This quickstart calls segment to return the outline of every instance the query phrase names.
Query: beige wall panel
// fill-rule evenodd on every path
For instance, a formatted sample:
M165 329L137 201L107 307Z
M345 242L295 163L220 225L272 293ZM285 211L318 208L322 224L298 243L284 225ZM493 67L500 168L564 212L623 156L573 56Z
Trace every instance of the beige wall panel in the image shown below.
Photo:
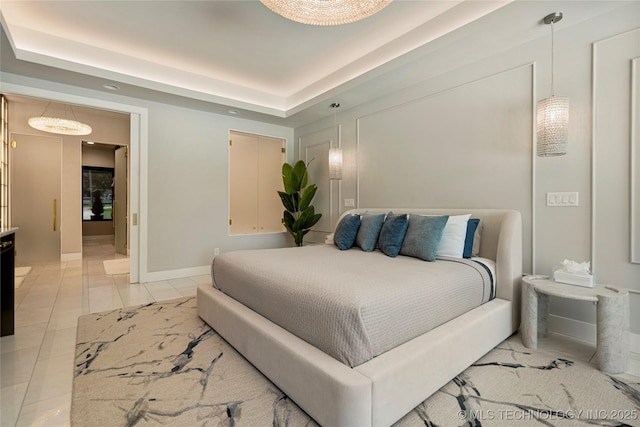
M443 91L427 97L360 118L358 122L358 161L359 187L358 198L360 207L395 207L509 208L519 210L523 216L524 270L531 271L532 215L532 90L533 66L526 66Z

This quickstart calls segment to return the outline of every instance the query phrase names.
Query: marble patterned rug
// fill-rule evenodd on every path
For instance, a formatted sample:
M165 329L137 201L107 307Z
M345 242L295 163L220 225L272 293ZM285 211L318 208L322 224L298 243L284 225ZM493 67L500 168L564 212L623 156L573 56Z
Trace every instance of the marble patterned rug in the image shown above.
M196 297L190 297L81 316L78 325L71 414L71 424L76 427L129 426L314 426L318 425L196 315ZM603 374L589 364L551 353L530 351L523 347L517 335L505 341L397 422L398 427L421 426L640 426L640 384Z

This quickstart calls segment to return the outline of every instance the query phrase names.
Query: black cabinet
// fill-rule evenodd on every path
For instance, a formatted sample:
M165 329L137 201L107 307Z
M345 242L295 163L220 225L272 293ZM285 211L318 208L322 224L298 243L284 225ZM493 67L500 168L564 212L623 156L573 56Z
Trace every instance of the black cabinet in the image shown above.
M15 262L14 258L15 244L15 233L10 233L0 237L0 307L1 311L0 330L0 336L14 335L14 312L15 290Z

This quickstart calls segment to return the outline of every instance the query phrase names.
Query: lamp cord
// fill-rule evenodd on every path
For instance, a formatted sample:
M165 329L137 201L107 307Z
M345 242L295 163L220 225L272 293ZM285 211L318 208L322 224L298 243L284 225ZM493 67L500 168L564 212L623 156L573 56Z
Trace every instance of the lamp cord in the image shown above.
M555 52L554 43L554 23L552 20L551 25L551 47L552 45L551 54L551 96L554 96L554 50Z

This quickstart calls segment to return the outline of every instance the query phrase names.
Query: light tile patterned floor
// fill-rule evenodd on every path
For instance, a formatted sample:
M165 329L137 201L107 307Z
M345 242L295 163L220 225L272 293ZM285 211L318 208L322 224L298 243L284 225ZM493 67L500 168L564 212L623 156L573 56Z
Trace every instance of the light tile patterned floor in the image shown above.
M102 260L123 257L115 252L111 240L89 239L84 242L82 261L35 264L16 292L15 335L0 338L0 426L68 426L71 395L73 365L77 319L82 314L194 295L198 284L211 282L209 275L141 284L129 284L129 275L106 276Z
M122 257L115 253L113 243L97 240L86 240L83 250L83 260L35 265L16 292L16 335L0 338L0 385L1 391L0 426L66 426L70 424L69 417L77 317L83 314L186 296L195 295L196 286L201 283L212 283L209 275L141 284L129 284L129 275L105 276L102 260ZM555 334L539 340L540 348L561 351L574 358L590 361L595 353L595 349L592 345ZM630 364L634 374L640 375L640 359L635 355Z

